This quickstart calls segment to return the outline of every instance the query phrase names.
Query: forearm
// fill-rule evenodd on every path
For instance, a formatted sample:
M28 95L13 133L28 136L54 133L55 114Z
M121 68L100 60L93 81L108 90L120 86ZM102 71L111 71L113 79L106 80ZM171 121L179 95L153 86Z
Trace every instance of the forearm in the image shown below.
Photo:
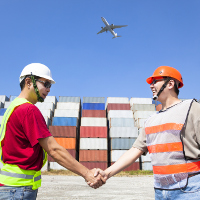
M133 147L126 152L111 166L104 171L108 177L109 178L113 176L121 171L132 164L133 163L143 154L143 151L140 150L136 148Z
M64 167L77 174L85 178L86 173L87 175L88 170L85 166L81 165L78 161L74 159L68 151L63 147L58 144L55 139L51 136L52 137L42 138L44 139L39 139L39 143L46 152L58 163Z
M49 153L50 156L59 164L71 171L83 177L84 178L88 171L88 168L87 168L81 164L71 156L71 155L66 149L61 146L56 146L58 147L53 148Z

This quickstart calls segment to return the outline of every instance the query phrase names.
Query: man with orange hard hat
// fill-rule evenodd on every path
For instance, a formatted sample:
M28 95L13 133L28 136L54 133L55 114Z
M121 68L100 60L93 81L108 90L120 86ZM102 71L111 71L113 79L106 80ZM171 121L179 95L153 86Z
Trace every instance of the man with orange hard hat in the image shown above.
M178 199L185 200L195 200L200 199L200 104L193 100L188 100L182 101L178 99L179 88L183 87L183 80L179 71L174 68L167 66L161 66L156 69L152 75L145 81L149 84L153 94L153 99L160 101L162 105L162 109L151 116L147 119L143 128L131 149L121 156L118 161L110 167L103 171L99 169L95 171L95 176L99 173L107 179L129 166L138 159L141 155L145 155L149 152L153 168L154 177L155 199L160 200L164 199L169 200L174 200ZM88 184L92 187L95 185L89 182Z

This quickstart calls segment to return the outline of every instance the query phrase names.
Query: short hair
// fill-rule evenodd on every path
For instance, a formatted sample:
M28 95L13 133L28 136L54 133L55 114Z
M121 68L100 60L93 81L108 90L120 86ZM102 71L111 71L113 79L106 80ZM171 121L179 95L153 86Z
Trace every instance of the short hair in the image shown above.
M175 79L170 79L174 81L174 90L178 97L179 93L179 91L178 87L180 83L178 83L180 82Z
M24 79L20 82L20 85L21 91L24 89L25 85L25 79L27 78L31 78L31 75L26 75ZM42 77L36 76L32 76L36 79L38 79Z

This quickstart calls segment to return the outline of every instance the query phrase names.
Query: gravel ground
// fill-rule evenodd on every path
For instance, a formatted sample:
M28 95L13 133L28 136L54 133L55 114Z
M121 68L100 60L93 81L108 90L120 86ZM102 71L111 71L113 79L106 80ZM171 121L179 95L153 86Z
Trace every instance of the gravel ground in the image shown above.
M107 200L149 200L153 200L154 198L153 180L153 176L144 176L122 177L113 177L108 180L107 183L100 188L95 190L95 189L89 187L85 182L83 178L78 176L48 175L42 175L42 187L39 188L38 197L37 199L40 200L46 199L47 200L68 200L68 199L72 200L76 199L77 200Z

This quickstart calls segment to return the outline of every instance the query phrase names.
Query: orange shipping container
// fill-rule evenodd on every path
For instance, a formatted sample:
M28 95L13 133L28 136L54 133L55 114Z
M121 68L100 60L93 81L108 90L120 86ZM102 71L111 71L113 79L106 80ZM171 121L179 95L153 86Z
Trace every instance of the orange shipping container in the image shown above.
M101 117L106 118L106 110L82 110L82 117L96 117L100 118Z
M102 127L86 126L81 126L80 129L80 137L83 138L107 138L107 127Z
M76 157L77 153L75 149L67 149L67 150L72 156L73 157L76 159ZM55 161L52 157L48 155L48 161L51 162L55 162Z
M128 167L123 170L124 171L133 171L140 170L140 163L139 162L135 162ZM111 165L112 165L116 162L112 162Z
M61 137L76 138L77 136L77 128L74 126L49 126L49 130L54 137Z
M80 150L79 153L79 161L100 161L98 162L102 161L106 161L106 162L108 161L107 150Z
M107 162L80 162L80 163L89 169L98 168L103 169L101 170L105 170L108 166Z
M130 103L108 103L107 108L107 112L109 112L109 110L130 110Z
M55 139L58 143L59 144L65 148L66 149L76 149L76 138L55 138Z

